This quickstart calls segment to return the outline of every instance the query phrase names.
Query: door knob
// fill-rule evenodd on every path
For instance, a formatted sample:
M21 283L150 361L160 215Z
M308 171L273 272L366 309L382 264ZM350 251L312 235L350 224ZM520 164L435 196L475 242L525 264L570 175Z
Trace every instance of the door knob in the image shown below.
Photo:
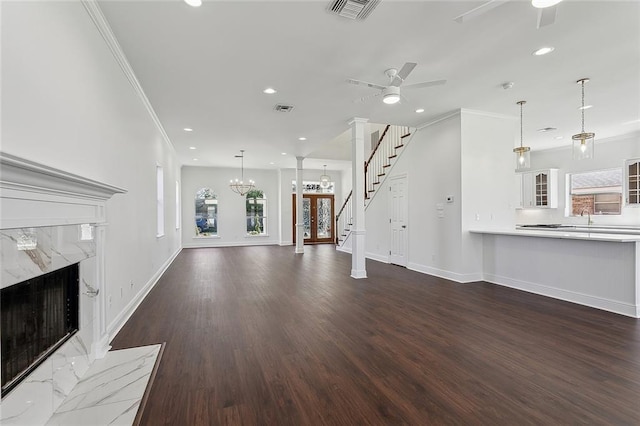
M402 225L402 228L406 228L407 226L406 225Z

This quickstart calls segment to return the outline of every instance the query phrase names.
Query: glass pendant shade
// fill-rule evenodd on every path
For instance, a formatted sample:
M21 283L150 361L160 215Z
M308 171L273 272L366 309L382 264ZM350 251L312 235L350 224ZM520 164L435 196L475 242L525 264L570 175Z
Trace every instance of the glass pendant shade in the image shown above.
M581 132L572 136L572 145L573 159L577 160L590 159L594 157L594 147L595 133L589 132L585 132L584 118L585 112L585 107L584 84L590 80L588 78L584 78L577 81L578 84L581 84L582 102L581 106L582 128Z
M320 186L325 189L329 187L331 183L331 178L330 176L326 174L326 165L324 165L324 171L323 175L320 176Z
M531 167L530 158L530 147L518 147L513 149L515 156L515 170L521 170L528 169Z
M516 171L528 169L531 167L530 158L530 147L526 146L523 146L523 106L527 101L520 101L516 103L520 106L520 146L513 149L513 151L515 154L515 167Z
M572 150L573 154L573 159L580 160L585 159L589 159L593 158L594 154L594 147L595 133L580 133L572 136L573 146Z

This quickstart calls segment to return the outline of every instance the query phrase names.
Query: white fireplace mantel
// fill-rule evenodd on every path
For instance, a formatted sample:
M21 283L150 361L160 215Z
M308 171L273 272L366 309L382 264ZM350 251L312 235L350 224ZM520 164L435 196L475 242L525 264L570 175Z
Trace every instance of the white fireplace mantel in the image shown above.
M92 223L98 224L106 221L105 210L105 202L115 194L126 193L126 190L89 179L5 153L0 152L0 198L2 202L2 209L0 217L0 229Z

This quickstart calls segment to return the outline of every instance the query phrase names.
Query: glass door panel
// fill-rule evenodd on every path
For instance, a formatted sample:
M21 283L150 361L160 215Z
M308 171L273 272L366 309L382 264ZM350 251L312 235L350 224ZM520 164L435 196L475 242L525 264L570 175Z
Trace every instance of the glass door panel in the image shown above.
M303 212L304 234L304 239L307 240L312 237L311 232L311 224L312 220L311 213L311 200L303 196Z
M317 225L316 232L317 239L321 239L332 238L332 225L333 221L332 202L332 198L316 198L316 220Z

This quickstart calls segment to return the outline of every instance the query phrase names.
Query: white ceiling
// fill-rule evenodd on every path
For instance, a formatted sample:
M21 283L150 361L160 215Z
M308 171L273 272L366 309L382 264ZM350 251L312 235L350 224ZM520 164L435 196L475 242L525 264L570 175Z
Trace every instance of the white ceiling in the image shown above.
M370 122L416 126L460 107L519 117L517 101L524 100L524 142L535 150L570 144L571 135L580 131L580 87L574 81L587 76L586 103L595 105L586 112L586 130L595 132L597 140L640 130L640 1L564 1L559 5L556 24L536 30L537 12L528 1L512 0L462 25L452 19L482 2L455 1L405 1L383 0L366 21L354 21L327 13L328 1L206 1L197 9L178 1L99 1L103 11L183 164L207 166L238 166L237 151L245 149L245 168L295 167L295 155L318 159L305 161L305 167L342 168L349 155L348 121L354 117L368 118ZM375 90L346 83L348 77L386 85L385 68L400 68L406 61L419 63L405 84L445 78L449 81L443 86L403 91L410 101L388 106L376 98L364 103L353 102ZM556 50L542 58L531 55L534 50L549 44ZM292 112L282 113L273 110L276 102L294 105ZM268 85L278 90L273 96L261 93ZM540 133L536 129L556 126L557 132ZM507 80L516 83L510 91L501 87ZM426 109L421 115L414 112L417 107Z

